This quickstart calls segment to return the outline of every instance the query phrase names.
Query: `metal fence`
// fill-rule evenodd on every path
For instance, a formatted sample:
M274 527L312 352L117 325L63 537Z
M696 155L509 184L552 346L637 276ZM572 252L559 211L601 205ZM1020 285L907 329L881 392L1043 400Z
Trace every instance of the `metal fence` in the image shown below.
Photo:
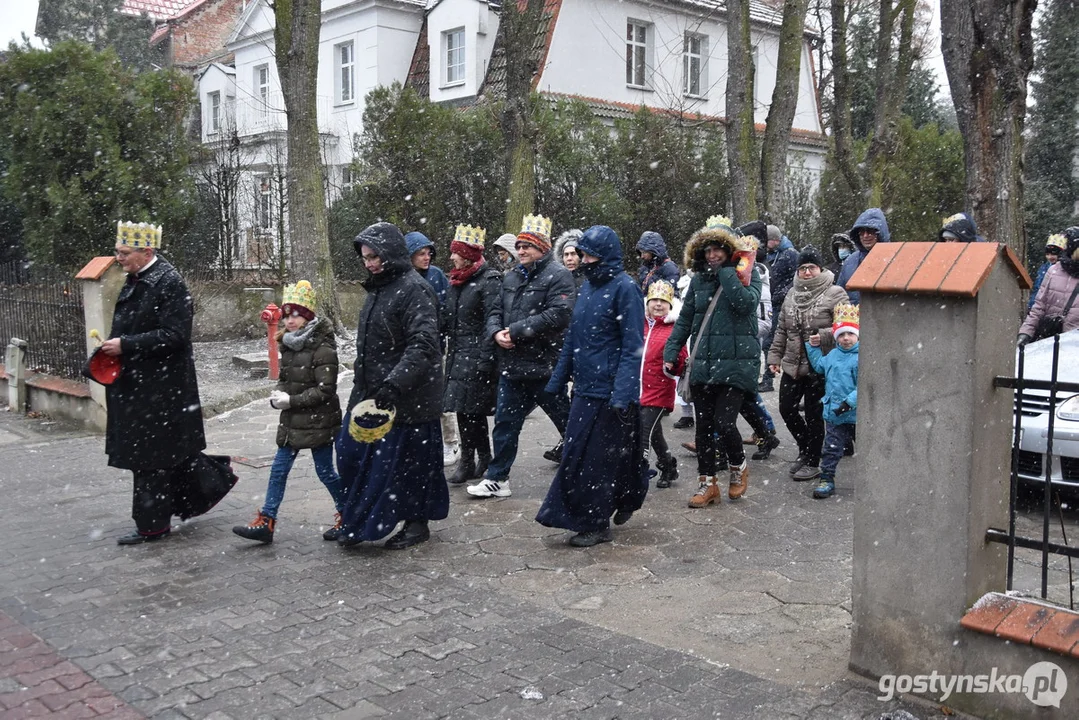
M1079 392L1079 383L1060 380L1062 363L1074 368L1074 337L1067 337L1068 347L1062 356L1061 335L1051 340L1052 355L1048 372L1030 372L1027 367L1027 348L1019 350L1015 377L996 377L994 387L1014 389L1013 439L1009 505L1009 525L1007 529L988 528L985 540L1008 545L1007 590L1014 591L1017 549L1037 551L1040 574L1040 598L1048 599L1051 556L1062 558L1066 567L1069 607L1075 610L1073 559L1079 558L1079 548L1069 543L1064 513L1070 504L1062 501L1061 492L1075 492L1079 485L1079 461L1054 449L1054 440L1061 443L1074 439L1070 431L1064 430L1061 438L1054 437L1059 433L1057 418L1064 401ZM1019 503L1024 497L1033 508L1033 515L1019 515ZM1024 433L1028 441L1035 433L1041 440L1024 443ZM1023 528L1017 527L1017 520L1023 520ZM1058 565L1056 570L1063 575L1064 569Z
M86 356L85 333L81 286L74 278L72 272L23 262L0 263L0 344L4 348L13 336L27 341L27 369L71 379L81 379L80 372Z

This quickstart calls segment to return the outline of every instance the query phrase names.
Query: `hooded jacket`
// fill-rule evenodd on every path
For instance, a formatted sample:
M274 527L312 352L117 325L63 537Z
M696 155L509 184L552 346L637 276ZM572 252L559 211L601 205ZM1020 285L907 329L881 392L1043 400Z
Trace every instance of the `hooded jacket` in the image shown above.
M978 235L976 225L972 217L967 213L963 212L953 216L944 224L938 233L938 241L946 241L944 237L944 232L949 232L957 236L960 242L986 242L985 238Z
M716 269L710 269L704 259L705 246L715 243L724 245L732 255L737 242L732 231L707 227L694 233L685 249L685 264L695 270L673 330L664 347L664 361L675 363L685 342L692 336L695 345L700 344L690 372L690 383L695 384L723 384L756 394L760 367L761 348L759 343L757 314L762 284L759 272L754 271L749 287L742 285L732 261ZM723 290L707 327L700 327L712 297L720 285Z
M586 231L579 243L580 250L601 259L584 266L587 279L575 304L572 321L556 365L546 389L552 393L562 391L572 376L575 396L606 400L613 408L625 408L640 401L640 364L643 345L644 303L640 290L624 270L621 241L611 227L593 226Z
M855 246L855 251L844 262L836 282L837 285L845 289L848 282L868 253L867 249L862 245L859 235L860 229L871 229L877 231L879 238L878 243L890 242L890 234L884 212L878 208L870 208L863 212L849 231L849 235ZM848 296L852 304L860 304L860 292L848 292Z
M501 290L502 274L486 264L461 285L451 285L448 295L445 330L448 341L446 364L446 383L443 398L443 411L450 412L489 415L494 411L497 380L495 369L495 344L492 336L486 334L486 318Z
M805 349L814 370L825 376L825 395L822 401L824 421L833 424L856 424L858 363L859 347L856 343L849 351L837 346L825 355L819 347L813 347L807 341ZM838 416L835 412L844 401L852 409Z
M840 252L842 248L846 248L850 251L847 256L848 258L855 250L855 244L846 233L837 233L832 235L831 246L833 257L833 262L829 263L827 267L837 278L842 270L842 265L846 258L840 257Z
M767 261L770 267L770 286L772 307L781 306L793 284L798 265L799 252L787 237L783 236L778 246L767 254Z
M432 264L424 271L417 270L417 273L427 281L435 292L441 310L445 308L449 284L448 279L443 271L433 263L436 253L436 248L433 242L422 233L413 231L404 236L408 252L409 260L416 252L428 246L431 250Z
M341 425L341 409L337 391L337 381L339 364L333 327L330 322L320 320L298 351L281 344L281 364L277 389L289 394L289 407L281 412L276 438L277 446L299 449L320 447L332 443Z
M674 373L668 374L664 368L663 355L665 344L673 329L677 314L673 308L663 319L654 319L651 323L646 317L643 329L644 335L644 347L641 371L641 397L640 402L641 406L661 407L673 412L676 392L676 379L684 370L689 351L683 345L674 366Z
M563 336L572 316L577 290L571 273L553 258L552 253L547 253L530 266L517 265L504 276L501 291L487 317L486 333L490 338L503 329L508 329L515 347L508 350L496 346L499 374L511 380L545 380L549 378L562 346Z
M637 253L648 252L654 254L652 260L646 262L642 260L638 272L639 283L643 292L647 294L648 288L655 279L663 279L676 288L679 274L678 266L669 258L664 239L659 233L652 231L645 231L641 236L636 246Z
M366 228L353 240L357 253L364 244L375 251L382 260L382 271L363 282L367 296L360 315L357 333L354 386L348 403L348 411L361 400L372 397L383 385L389 385L397 395L396 423L417 424L436 420L440 417L443 391L443 376L438 327L438 303L433 289L412 267L409 253L400 229L390 223L380 222Z

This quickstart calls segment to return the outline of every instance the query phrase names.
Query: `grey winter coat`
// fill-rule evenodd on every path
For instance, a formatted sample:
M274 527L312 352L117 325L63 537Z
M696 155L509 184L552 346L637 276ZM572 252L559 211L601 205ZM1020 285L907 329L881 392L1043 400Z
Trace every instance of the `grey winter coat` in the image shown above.
M550 376L560 353L565 331L571 320L577 289L570 272L547 253L529 268L519 265L504 276L498 299L487 317L487 333L490 338L503 329L508 328L515 347L509 350L497 347L496 351L499 373L510 380L547 380Z
M137 275L129 275L119 295L112 322L110 338L121 338L122 368L117 380L106 388L107 424L105 449L111 466L133 470L172 468L188 457L202 451L206 446L191 340L193 312L191 296L181 276L167 261L158 256L154 264Z
M382 272L373 275L362 284L367 291L367 298L361 310L357 332L354 386L348 404L348 411L361 400L370 398L386 383L396 392L396 423L419 424L439 419L443 389L443 374L439 339L438 302L430 285L413 269L402 234L396 226L382 221L367 228L353 240L357 250L364 244L374 250L382 260Z
M833 323L833 311L836 304L848 301L847 293L840 286L832 285L830 279L808 309L799 314L795 301L798 290L798 280L788 294L781 309L773 342L768 352L767 361L769 365L780 365L785 374L796 379L808 375L812 370L803 345L810 336L818 332L821 337L823 352L833 346L831 327ZM821 271L827 274L831 275L830 271Z
M289 407L281 412L276 438L277 446L297 449L316 448L332 443L341 425L341 409L337 391L337 380L339 364L332 324L325 321L319 321L298 351L281 344L281 363L277 390L289 394Z
M461 285L451 285L448 294L445 332L448 339L448 350L446 362L446 384L443 399L443 411L483 415L491 415L494 411L497 382L494 339L486 331L486 320L488 312L493 309L502 287L502 275L487 264Z

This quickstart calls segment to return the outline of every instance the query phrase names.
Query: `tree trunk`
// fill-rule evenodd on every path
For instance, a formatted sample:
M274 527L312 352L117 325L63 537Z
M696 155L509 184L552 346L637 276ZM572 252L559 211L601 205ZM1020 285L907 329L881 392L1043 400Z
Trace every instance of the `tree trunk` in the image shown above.
M834 100L831 121L834 146L834 159L840 172L853 192L860 198L864 193L864 182L858 170L853 141L851 110L851 93L847 46L848 17L846 0L831 0L833 94Z
M895 134L903 103L908 91L910 73L914 57L912 41L915 15L915 0L899 0L894 5L892 0L880 0L876 72L877 76L874 130L867 153L865 164L869 172L869 206L879 207L883 204L885 167L889 156L895 151ZM898 54L893 61L894 29L897 16L900 22Z
M785 0L780 33L776 82L766 121L766 127L761 149L761 178L763 215L769 221L781 227L785 226L788 147L799 94L800 63L806 14L808 9L808 0Z
M535 201L535 130L533 126L531 102L532 81L537 69L532 49L535 43L539 23L542 16L544 0L528 0L523 12L514 0L503 4L499 31L502 35L505 55L506 95L501 124L507 155L507 185L508 199L504 231L514 234L520 232L523 216L533 213Z
M317 76L321 18L321 0L276 0L273 5L275 16L275 55L287 117L288 227L294 279L309 279L316 287L320 314L338 325L339 308L335 287L335 279L330 257L322 160L320 150L317 110Z
M1007 243L1025 262L1026 246L1023 219L1023 136L1027 95L1027 79L1033 65L1032 19L1037 0L941 0L942 50L965 152L967 203L982 234L992 241Z
M743 223L758 218L758 189L759 175L751 170L759 165L760 159L757 152L754 117L754 75L750 29L749 0L727 0L728 73L725 97L726 109L726 130L725 137L731 188L733 218L736 223Z

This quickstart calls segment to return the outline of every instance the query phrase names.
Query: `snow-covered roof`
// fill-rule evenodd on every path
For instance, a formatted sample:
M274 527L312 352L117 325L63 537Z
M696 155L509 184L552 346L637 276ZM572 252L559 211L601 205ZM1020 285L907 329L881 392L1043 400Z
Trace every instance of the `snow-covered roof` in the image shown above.
M123 0L120 11L127 15L138 15L145 14L155 21L161 21L172 17L191 6L202 0Z

